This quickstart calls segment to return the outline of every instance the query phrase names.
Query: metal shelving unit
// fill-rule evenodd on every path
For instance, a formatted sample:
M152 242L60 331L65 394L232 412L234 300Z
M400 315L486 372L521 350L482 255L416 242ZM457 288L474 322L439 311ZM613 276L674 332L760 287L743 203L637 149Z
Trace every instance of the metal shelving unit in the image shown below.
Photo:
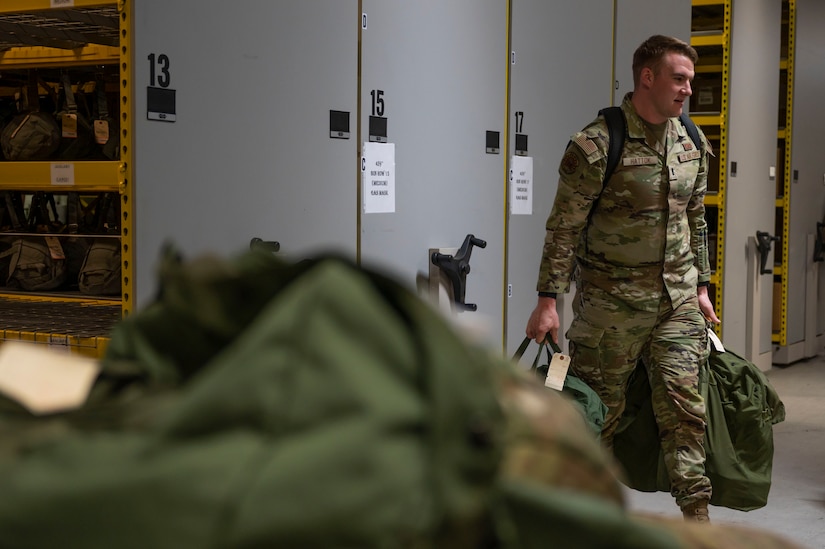
M42 71L66 69L88 72L106 70L116 78L119 111L113 114L119 121L119 159L110 161L85 160L7 161L0 162L0 190L12 190L27 193L42 191L57 193L73 192L90 193L113 192L119 195L119 221L121 250L122 294L112 299L85 296L70 292L29 293L0 287L0 340L22 340L53 345L65 345L70 351L99 356L103 353L109 332L114 323L131 312L131 283L133 270L131 137L132 99L131 62L131 0L72 0L70 7L58 8L53 0L4 0L0 6L0 93L8 92L5 82L16 82L31 69ZM64 169L68 167L73 177L69 185L53 177L57 164Z
M790 250L790 205L791 185L793 176L791 161L792 146L794 63L796 6L796 0L782 0L782 19L780 73L780 92L778 110L777 153L778 174L781 178L777 183L776 216L776 234L781 234L781 243L775 254L774 277L774 316L772 330L772 342L784 347L788 346L787 329L788 299L789 276L787 268Z
M721 317L723 310L723 282L725 250L726 180L728 125L728 108L732 0L692 0L692 26L691 45L699 52L699 61L695 69L697 80L707 82L708 91L694 87L694 94L691 100L691 117L704 131L714 149L715 159L711 159L708 176L709 188L705 201L710 237L712 274L710 291L716 313ZM721 324L715 328L721 336ZM703 103L707 103L709 107L705 112Z

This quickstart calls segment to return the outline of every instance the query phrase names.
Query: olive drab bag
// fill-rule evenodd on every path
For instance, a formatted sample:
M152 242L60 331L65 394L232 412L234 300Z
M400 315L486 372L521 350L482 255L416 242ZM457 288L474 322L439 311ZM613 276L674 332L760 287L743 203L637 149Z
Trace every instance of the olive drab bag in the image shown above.
M60 129L53 116L46 112L41 112L38 96L38 79L35 71L29 71L29 83L25 94L21 94L21 100L27 105L4 126L0 135L0 141L5 159L10 161L43 160L49 159L57 149L60 143ZM52 91L50 87L46 86L47 93Z
M598 437L601 433L608 409L597 394L583 381L571 373L566 373L562 393L574 402L586 421L591 431ZM551 350L555 353L561 353L561 350L557 344L542 342L529 370L544 384L552 357ZM525 337L511 360L517 362L522 358L532 339ZM546 355L546 363L541 364L543 351Z
M18 406L0 417L0 492L0 547L112 548L283 547L431 547L472 548L489 526L488 505L496 479L503 419L492 382L497 362L488 350L467 345L437 312L402 285L338 259L328 258L287 265L269 253L250 251L231 261L205 258L185 263L171 251L161 263L158 297L144 309L121 321L112 331L99 377L84 407L53 417L33 417Z
M118 193L104 193L98 196L95 209L94 225L91 229L92 233L112 235L93 238L86 252L78 274L78 287L81 293L96 296L117 295L121 293L121 250L118 219L119 197Z
M700 369L700 391L705 400L707 412L707 428L705 437L706 473L714 487L710 504L746 511L757 509L766 505L770 488L774 448L772 426L785 420L785 406L764 374L752 363L730 350L721 350L713 346L708 359ZM632 376L627 389L627 406L614 438L614 454L625 469L629 487L643 491L670 491L669 481L660 450L658 432L653 414L648 380L644 366L640 364Z
M45 234L41 236L30 236L16 237L4 254L9 258L7 285L29 291L44 291L55 290L63 285L67 277L66 257L59 238ZM38 190L32 197L26 231L44 233L58 232L61 225L56 208L53 195Z
M571 403L529 379L491 349L475 345L407 286L344 259L327 256L289 264L266 252L251 250L229 260L209 256L186 262L169 249L160 263L157 295L153 301L115 326L90 394L79 408L35 417L21 403L0 392L0 547L38 549L199 549L205 547L258 548L531 549L663 549L752 547L755 536L723 537L724 545L684 543L685 537L662 523L638 520L622 506L619 482L607 473L610 463ZM593 489L558 488L551 479L571 477L569 464Z

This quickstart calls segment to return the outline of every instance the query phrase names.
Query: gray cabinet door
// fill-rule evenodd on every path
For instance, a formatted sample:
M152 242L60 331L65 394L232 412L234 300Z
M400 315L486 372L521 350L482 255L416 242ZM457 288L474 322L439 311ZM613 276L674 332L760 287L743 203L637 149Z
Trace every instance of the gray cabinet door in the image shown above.
M136 257L136 300L141 303L153 294L153 272L162 243L171 239L188 255L208 251L228 253L247 247L253 237L280 242L283 255L301 256L330 248L356 258L358 159L355 133L357 100L359 11L357 0L304 0L300 2L271 2L266 0L186 2L162 0L141 0L134 7L134 153ZM330 110L349 112L350 139L330 138ZM174 90L175 122L148 119L147 113L169 108L169 90Z
M417 0L363 0L366 27L362 31L361 78L362 142L369 142L370 115L381 118L380 125L386 124L386 143L394 145L394 208L390 212L360 214L361 263L386 269L413 287L418 279L427 279L430 269L430 248L459 248L468 234L486 242L486 248L473 247L470 260L471 271L466 277L465 302L477 305L477 312L460 312L461 320L477 320L486 325L484 337L499 347L502 337L504 230L504 163L503 134L498 154L486 152L486 131L503 132L506 109L507 29L507 3L499 0Z
M822 31L825 20L825 4L812 0L796 0L796 11L793 104L792 177L790 204L790 220L788 230L789 257L787 266L788 288L787 340L789 346L817 336L825 332L825 264L813 262L807 246L808 235L816 235L817 222L825 222L825 159L822 154L821 137L821 125L825 115L825 107L822 102L823 79L822 60L825 49L825 36ZM818 287L810 287L817 282L809 278L814 269L818 269ZM810 302L806 296L818 295L818 303ZM816 308L816 312L810 314L810 307Z
M616 81L614 87L614 104L620 104L625 94L633 90L632 61L634 51L647 38L655 34L670 35L689 43L691 31L691 2L683 0L618 0L616 4L616 22L614 72Z
M511 356L523 339L528 318L536 303L536 287L545 231L545 223L556 194L559 163L570 136L595 118L599 109L610 104L612 84L611 77L613 12L611 0L580 0L562 6L540 0L513 0L512 15L512 47L515 54L510 77L510 154L514 154L515 134L527 135L527 156L533 159L533 192L532 215L509 215L507 277L513 293L507 302L507 349ZM563 325L569 325L571 318L562 318ZM561 297L569 302L572 295Z

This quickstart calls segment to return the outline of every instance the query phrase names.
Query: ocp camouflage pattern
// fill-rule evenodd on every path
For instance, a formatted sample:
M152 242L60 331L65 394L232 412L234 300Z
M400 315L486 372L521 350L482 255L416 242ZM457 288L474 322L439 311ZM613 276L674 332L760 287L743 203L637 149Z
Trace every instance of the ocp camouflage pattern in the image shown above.
M559 167L559 185L553 208L546 224L546 234L537 291L562 293L568 291L576 263L581 279L613 294L620 295L631 305L641 310L656 311L663 291L669 293L674 308L695 292L697 283L710 281L704 201L707 185L707 154L712 151L702 131L703 150L697 150L682 124L675 117L667 122L666 136L667 150L656 139L636 113L628 94L621 103L627 122L628 133L622 158L609 182L603 185L608 145L608 134L605 119L600 116L571 139Z

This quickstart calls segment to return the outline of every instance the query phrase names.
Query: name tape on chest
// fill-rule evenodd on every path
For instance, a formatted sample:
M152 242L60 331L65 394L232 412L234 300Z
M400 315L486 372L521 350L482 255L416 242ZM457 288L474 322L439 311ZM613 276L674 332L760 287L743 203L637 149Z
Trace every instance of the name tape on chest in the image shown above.
M701 157L701 151L695 150L690 151L682 153L678 155L678 160L679 158L680 163L683 163L698 159Z
M654 165L659 163L659 158L655 156L647 156L643 157L627 157L622 159L623 166L635 166L650 165Z

